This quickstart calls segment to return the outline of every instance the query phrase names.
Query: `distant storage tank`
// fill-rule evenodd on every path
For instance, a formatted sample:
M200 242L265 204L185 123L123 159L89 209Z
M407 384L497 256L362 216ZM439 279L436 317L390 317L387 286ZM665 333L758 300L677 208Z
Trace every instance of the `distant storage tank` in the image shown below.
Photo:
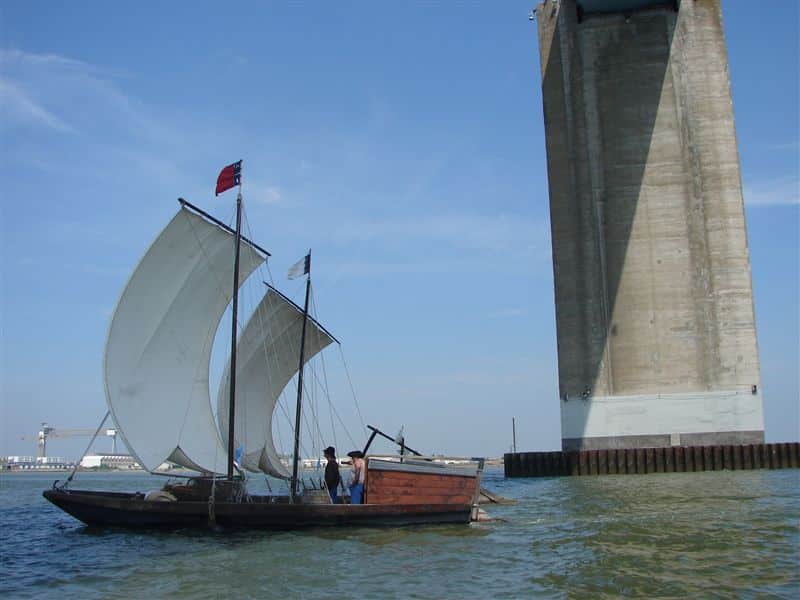
M537 6L547 153L555 285L563 450L764 442L763 413L748 248L721 7L718 0L659 2L643 0L549 0Z

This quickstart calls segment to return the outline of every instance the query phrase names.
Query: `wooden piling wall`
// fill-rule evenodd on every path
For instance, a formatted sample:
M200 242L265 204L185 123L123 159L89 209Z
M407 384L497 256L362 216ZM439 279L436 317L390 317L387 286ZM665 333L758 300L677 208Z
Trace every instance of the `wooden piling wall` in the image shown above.
M530 477L689 472L716 470L738 470L800 468L800 442L761 444L645 448L509 453L504 454L505 477Z

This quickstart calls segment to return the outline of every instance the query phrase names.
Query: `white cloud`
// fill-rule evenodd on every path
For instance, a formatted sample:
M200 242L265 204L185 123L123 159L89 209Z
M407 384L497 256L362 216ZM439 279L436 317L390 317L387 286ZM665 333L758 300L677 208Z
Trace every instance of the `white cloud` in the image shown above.
M386 261L349 261L336 264L332 275L333 279L352 276L359 277L394 274L423 273L448 273L474 270L476 266L475 260L448 260L424 259L400 262Z
M527 314L526 310L519 308L504 308L493 312L489 314L489 318L497 319L510 318L523 316Z
M41 75L50 75L61 72L68 73L99 72L100 70L87 63L62 56L53 54L38 54L25 52L17 49L0 50L0 68L4 74L4 78L19 82L24 80L33 81L39 79Z
M5 78L0 78L0 112L3 116L2 121L6 123L15 122L38 125L63 133L71 133L75 130L63 120L43 107L30 96L28 92Z
M354 221L340 225L334 235L334 240L341 243L350 243L356 241L375 241L383 243L394 241L406 242L423 240L440 243L453 248L474 250L491 253L527 255L533 250L549 247L549 230L546 223L525 216L504 214L489 215L451 214L447 215L423 216L413 219L408 218L364 221Z
M233 51L230 47L217 52L214 56L227 64L234 64L241 67L246 66L249 62L248 57Z
M800 147L800 143L797 139L793 141L785 142L777 142L768 144L767 147L772 150L782 151L787 150L796 150Z
M749 207L760 207L782 205L796 205L800 204L800 178L795 176L789 177L777 178L773 180L758 182L752 185L743 185L743 193L745 204Z
M532 268L539 263L550 262L549 229L546 222L521 215L497 215L449 214L413 219L406 216L396 219L374 220L353 220L333 224L332 241L350 252L355 244L361 247L359 259L339 262L333 271L335 279L353 276L357 277L409 273L424 274L484 271L508 272L509 266L515 271Z
M196 169L186 166L196 160L196 154L186 152L187 147L202 147L195 141L203 136L202 128L218 129L206 122L185 124L186 114L172 115L164 114L157 105L145 103L127 92L117 79L128 74L55 54L38 54L15 50L0 50L0 103L2 110L0 129L9 136L10 143L20 148L26 145L34 150L16 153L13 160L38 170L57 175L73 175L90 156L95 165L94 182L102 179L115 185L135 172L138 179L166 189L180 189L180 194L190 198L199 195L205 189L187 186L187 182L196 181ZM76 134L64 139L63 145L44 143L30 135L35 131Z
M266 184L257 180L244 179L242 194L245 201L263 205L273 205L281 201L283 195L281 189L274 185Z
M26 65L40 65L84 69L95 68L85 62L53 54L39 54L29 53L16 49L0 50L0 65L6 66L16 63L20 63Z
M33 122L60 131L107 135L112 130L118 135L124 130L127 134L153 141L165 143L178 137L163 121L152 116L142 103L125 93L113 79L122 73L67 57L54 54L36 54L14 49L0 51L0 67L2 71L0 94L10 109L6 111L6 125L29 125Z
M271 204L277 202L281 199L281 193L277 188L273 187L267 187L264 191L261 197L261 201L267 204Z

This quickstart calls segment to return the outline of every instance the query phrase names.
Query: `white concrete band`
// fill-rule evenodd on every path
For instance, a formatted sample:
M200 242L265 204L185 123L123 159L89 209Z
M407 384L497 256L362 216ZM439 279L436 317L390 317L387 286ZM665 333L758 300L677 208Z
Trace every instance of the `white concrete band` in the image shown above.
M744 391L705 392L600 397L570 398L561 402L561 417L562 439L609 437L696 434L712 432L764 431L764 423L761 394Z

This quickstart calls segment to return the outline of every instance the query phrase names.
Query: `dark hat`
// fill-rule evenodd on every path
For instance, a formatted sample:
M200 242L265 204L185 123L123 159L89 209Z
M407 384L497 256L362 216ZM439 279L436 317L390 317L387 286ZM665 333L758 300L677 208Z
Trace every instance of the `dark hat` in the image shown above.
M363 458L364 456L363 452L362 452L358 450L355 450L348 453L347 456L353 458Z
M331 456L335 458L336 454L335 448L331 446L329 446L324 450L324 454L327 456Z

